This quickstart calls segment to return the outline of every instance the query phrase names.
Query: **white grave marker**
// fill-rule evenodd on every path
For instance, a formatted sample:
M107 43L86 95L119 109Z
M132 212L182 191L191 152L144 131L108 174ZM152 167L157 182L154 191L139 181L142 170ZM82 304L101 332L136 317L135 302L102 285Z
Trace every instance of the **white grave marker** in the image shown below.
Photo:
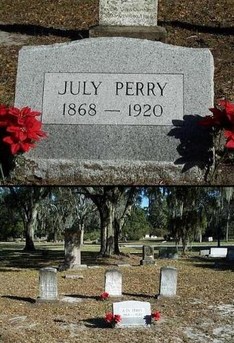
M149 302L133 301L124 301L122 302L117 302L113 303L113 315L120 315L121 317L121 321L115 325L117 326L115 327L124 327L145 326L150 326L151 322L151 306Z
M110 270L106 271L105 276L105 293L106 291L109 295L110 296L114 296L121 297L122 295L122 274L120 271L113 269L114 270Z

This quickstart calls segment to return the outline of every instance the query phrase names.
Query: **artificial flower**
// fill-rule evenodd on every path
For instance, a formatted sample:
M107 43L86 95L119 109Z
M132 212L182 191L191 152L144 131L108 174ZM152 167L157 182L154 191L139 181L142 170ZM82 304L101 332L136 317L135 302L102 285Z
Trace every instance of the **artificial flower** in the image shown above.
M109 293L108 292L104 292L100 295L100 299L104 301L105 300L108 298L109 298Z
M24 119L30 117L40 116L41 114L41 113L36 111L32 111L31 108L27 107L24 107L21 109L14 107L10 107L9 110L9 114L14 116L17 117L17 121L19 124L23 124L24 123Z
M161 315L159 311L156 311L152 313L151 316L155 321L158 321L160 319Z
M112 313L111 312L107 312L109 313L106 313L105 317L105 321L108 323L112 323L114 317Z
M121 316L117 314L115 315L114 316L111 312L107 312L109 313L106 313L105 317L105 321L108 323L113 324L119 323L121 320Z
M35 146L32 142L28 141L22 141L15 139L14 141L14 137L8 136L4 138L3 139L4 142L9 144L11 152L13 155L19 152L28 152L32 147L36 147Z

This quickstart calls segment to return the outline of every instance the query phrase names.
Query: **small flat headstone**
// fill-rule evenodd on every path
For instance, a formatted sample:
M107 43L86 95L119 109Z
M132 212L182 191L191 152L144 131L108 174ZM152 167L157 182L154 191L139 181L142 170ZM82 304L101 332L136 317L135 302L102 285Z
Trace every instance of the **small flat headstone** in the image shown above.
M72 275L68 274L64 276L64 278L69 279L82 279L85 277L82 275Z
M219 258L223 258L227 256L227 253L228 249L223 247L212 247L211 249L210 247L210 252L209 257L217 258L221 257Z
M121 297L122 295L122 273L119 271L115 269L110 270L106 271L105 276L105 293L106 291L109 295L111 298L111 296L115 297Z
M200 252L200 256L209 256L210 250L208 249L201 249Z
M133 301L124 301L122 302L117 302L113 303L113 315L120 315L121 317L121 321L114 326L118 327L139 327L143 326L145 327L150 326L151 322L151 306L149 302Z
M48 267L44 268L41 268L39 272L39 296L38 300L43 301L51 301L58 300L57 278L57 269Z
M177 295L176 294L177 288L177 269L172 267L162 267L160 271L160 289L159 296L168 296L168 297Z

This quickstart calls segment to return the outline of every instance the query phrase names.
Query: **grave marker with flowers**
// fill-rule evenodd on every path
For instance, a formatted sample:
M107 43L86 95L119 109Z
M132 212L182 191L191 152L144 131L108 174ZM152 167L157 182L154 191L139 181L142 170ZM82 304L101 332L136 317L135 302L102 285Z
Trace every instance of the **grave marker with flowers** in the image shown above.
M155 41L117 37L109 38L92 38L70 43L49 46L23 47L19 54L16 88L15 106L19 108L26 107L42 113L40 119L43 125L43 131L48 132L48 138L37 142L35 149L24 153L25 163L17 163L12 175L16 179L29 179L35 183L39 180L40 184L109 185L117 184L126 185L133 184L152 185L165 183L182 184L203 183L208 170L212 165L212 141L197 123L213 105L213 58L209 49L196 49L173 46ZM30 129L34 139L42 138L38 124ZM32 142L24 141L20 148L26 150ZM7 137L7 144L16 144ZM22 137L18 131L14 131L15 136ZM19 148L14 145L13 151Z

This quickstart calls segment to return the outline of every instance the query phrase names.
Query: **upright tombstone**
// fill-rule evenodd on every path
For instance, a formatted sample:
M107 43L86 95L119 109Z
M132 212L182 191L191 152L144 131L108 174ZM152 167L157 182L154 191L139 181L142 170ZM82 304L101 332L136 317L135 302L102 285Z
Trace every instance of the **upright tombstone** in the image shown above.
M108 293L110 297L121 297L122 295L122 273L119 271L115 269L110 270L106 271L105 276L105 292L107 292Z
M149 302L135 301L124 301L122 302L117 302L113 303L113 315L120 315L121 319L120 322L116 323L115 327L139 327L143 326L145 327L150 326L151 322L151 306Z
M57 269L55 268L47 267L45 268L41 268L39 272L39 296L38 300L41 301L53 301L58 300L57 278Z
M177 269L172 267L162 267L160 271L160 287L159 296L164 296L169 297L174 296L176 295L177 287Z
M142 253L143 257L141 261L140 262L141 265L146 265L155 264L154 255L154 247L149 245L143 245L142 249Z
M157 26L157 20L158 0L99 0L99 25L90 29L90 37L117 36L140 38L162 41L165 41L166 37L166 31L164 28Z
M24 47L20 50L17 76L15 106L19 107L28 106L35 110L42 112L43 129L48 133L48 138L36 144L35 148L16 159L15 168L12 173L12 180L43 184L78 185L119 185L140 184L144 185L169 184L198 184L206 182L207 169L212 162L211 142L206 131L197 124L197 116L205 116L208 110L213 104L213 59L209 49L198 49L179 47L153 41L114 37L108 38L85 39L81 41L50 46Z

